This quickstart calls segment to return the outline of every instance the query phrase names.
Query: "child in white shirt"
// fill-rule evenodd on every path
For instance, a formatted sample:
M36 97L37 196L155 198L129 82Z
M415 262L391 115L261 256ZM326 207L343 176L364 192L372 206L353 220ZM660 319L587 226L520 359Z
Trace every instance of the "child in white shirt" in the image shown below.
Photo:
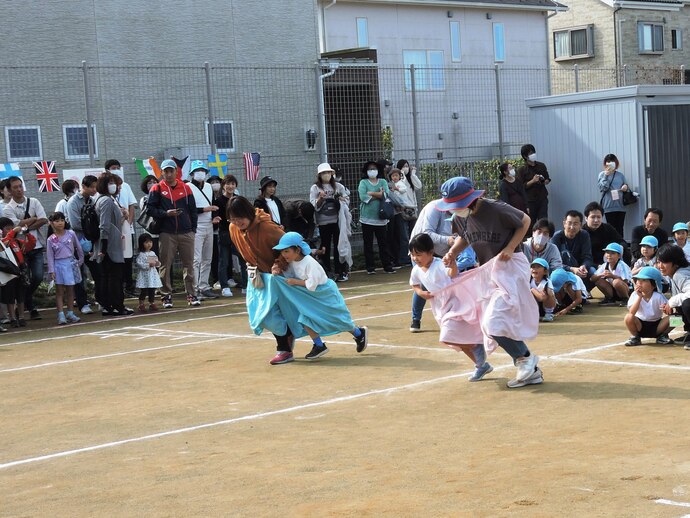
M656 237L649 235L642 238L640 242L640 250L641 256L633 265L631 272L634 277L641 269L647 266L654 266L656 262L656 254L658 247L658 241Z
M625 346L634 346L641 345L641 338L656 338L656 343L667 345L675 343L668 335L670 321L669 316L664 314L662 308L668 301L659 290L661 289L662 276L659 270L653 267L644 267L633 277L635 288L628 301L629 312L625 317L624 321L632 336L625 342Z
M317 318L311 318L312 326L303 325L313 342L312 350L304 357L309 360L314 360L326 354L328 349L320 337L328 327L330 335L334 331L327 326L340 325L345 320L352 321L344 300L334 281L330 280L317 260L312 257L310 248L298 232L288 232L282 236L278 244L272 248L279 251L284 260L288 263L288 267L283 273L287 283L292 286L301 286L312 292L316 291L319 287L325 286L329 293L328 304L322 303L320 299L312 298L311 303L320 306L309 308L312 314L318 313ZM348 332L352 334L355 340L357 353L361 353L367 347L368 339L368 327L363 327L354 326L348 329L339 329L335 332ZM342 314L347 313L347 318Z
M603 306L608 305L614 305L618 302L620 306L625 307L632 288L631 284L632 274L630 268L622 259L623 247L617 243L609 243L604 250L604 261L590 278L604 295L604 299L598 304Z
M545 259L541 258L535 258L531 264L531 273L530 288L532 293L540 308L541 322L552 322L554 318L554 311L556 304L556 300L553 287L548 277L549 265Z
M457 264L454 260L447 269L440 258L434 256L434 244L429 234L419 233L410 240L409 249L412 260L415 265L411 272L410 283L417 295L426 300L433 298L433 292L440 290L452 283L452 279L458 275ZM461 344L443 341L441 342L459 352L465 353L475 364L475 371L468 381L473 382L479 381L487 374L492 372L493 368L486 360L486 353L483 344ZM437 317L437 322L442 326L441 320Z

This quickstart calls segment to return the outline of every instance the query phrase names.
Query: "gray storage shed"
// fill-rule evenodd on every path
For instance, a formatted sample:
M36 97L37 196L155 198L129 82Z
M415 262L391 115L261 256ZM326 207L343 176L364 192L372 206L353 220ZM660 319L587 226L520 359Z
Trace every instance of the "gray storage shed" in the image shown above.
M601 194L597 187L597 175L603 168L603 157L609 153L615 154L630 186L640 194L640 202L627 208L625 224L625 237L629 240L633 226L641 224L645 209L650 206L661 208L665 215L661 226L669 232L674 222L690 220L690 86L650 86L626 87L529 99L525 102L529 108L532 143L537 150L538 159L546 164L552 179L549 189L549 216L559 229L565 212L570 209L582 210L587 203L600 200Z

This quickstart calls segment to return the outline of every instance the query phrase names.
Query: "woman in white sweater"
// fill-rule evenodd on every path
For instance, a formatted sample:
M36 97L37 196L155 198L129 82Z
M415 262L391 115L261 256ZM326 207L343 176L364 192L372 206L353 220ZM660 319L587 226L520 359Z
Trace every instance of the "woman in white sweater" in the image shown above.
M408 227L408 234L412 236L412 230L417 219L418 209L417 192L421 192L422 187L422 183L416 173L416 167L410 167L408 160L402 159L397 161L396 168L400 169L403 174L401 181L405 183L407 190L401 194L405 201L405 207L409 207L414 208L414 216L406 216L406 219Z

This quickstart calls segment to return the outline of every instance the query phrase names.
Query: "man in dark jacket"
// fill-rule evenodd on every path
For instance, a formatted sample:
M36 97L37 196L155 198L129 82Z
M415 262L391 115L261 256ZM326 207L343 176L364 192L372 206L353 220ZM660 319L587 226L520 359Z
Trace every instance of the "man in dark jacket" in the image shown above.
M656 208L648 208L644 214L644 224L633 228L632 232L631 245L633 260L637 260L641 257L640 244L641 240L648 235L654 236L657 240L660 247L668 242L668 234L660 225L663 219L663 210Z
M270 176L265 176L260 181L260 195L254 201L254 206L261 209L271 216L272 220L283 229L285 228L285 210L280 199L275 196L277 185L277 181Z
M148 199L147 213L158 220L161 224L159 242L160 260L161 264L160 273L163 285L161 289L163 308L173 308L172 295L172 285L170 275L170 270L176 253L179 253L183 269L183 278L187 295L187 301L190 306L197 306L201 304L195 294L193 273L194 269L194 254L195 234L197 227L197 211L194 197L190 187L177 178L177 164L172 160L164 160L161 165L163 180L150 188Z
M603 207L597 202L591 202L584 208L585 222L583 228L590 236L591 247L594 267L603 264L604 260L604 248L611 243L618 243L622 245L624 250L623 259L628 265L632 265L630 251L624 239L613 226L607 223L603 222Z

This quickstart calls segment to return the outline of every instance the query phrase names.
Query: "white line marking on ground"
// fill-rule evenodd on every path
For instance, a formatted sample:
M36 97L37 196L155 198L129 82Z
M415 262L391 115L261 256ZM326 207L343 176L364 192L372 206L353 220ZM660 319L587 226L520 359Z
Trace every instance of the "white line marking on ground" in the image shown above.
M638 362L628 362L622 361L604 360L581 358L556 358L552 357L549 359L553 359L557 361L566 361L588 363L594 363L610 365L628 366L663 369L676 370L690 370L690 366L686 366L662 364L657 364Z
M680 502L664 499L656 499L655 502L661 504L674 506L690 508L690 503L688 502Z

